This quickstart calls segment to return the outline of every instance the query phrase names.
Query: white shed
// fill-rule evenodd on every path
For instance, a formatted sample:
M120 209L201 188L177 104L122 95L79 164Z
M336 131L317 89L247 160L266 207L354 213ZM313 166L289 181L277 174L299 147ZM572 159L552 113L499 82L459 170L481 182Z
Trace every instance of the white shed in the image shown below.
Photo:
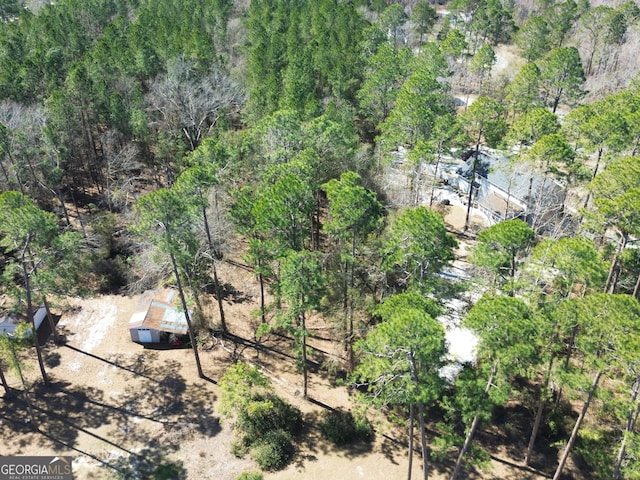
M149 291L143 295L129 322L129 329L132 341L140 343L168 343L172 335L184 335L188 333L188 326L184 312L178 311L173 304L175 291L166 289Z

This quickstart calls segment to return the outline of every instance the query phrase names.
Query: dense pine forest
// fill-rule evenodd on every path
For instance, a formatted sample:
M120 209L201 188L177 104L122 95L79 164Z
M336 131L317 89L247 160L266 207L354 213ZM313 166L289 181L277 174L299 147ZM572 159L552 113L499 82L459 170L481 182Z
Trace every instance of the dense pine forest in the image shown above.
M357 409L327 413L319 426L329 440L347 445L373 436L372 410L400 427L409 452L408 476L421 469L421 478L479 478L491 459L480 432L499 430L506 445L509 427L521 441L509 451L510 461L556 480L572 478L640 479L640 249L640 8L636 1L472 0L431 1L351 0L61 0L56 2L1 0L0 5L0 277L3 310L19 313L32 327L39 304L63 309L65 298L113 294L133 295L166 285L175 288L189 328L187 342L194 348L212 338L238 339L223 302L230 285L222 273L233 267L249 273L260 289L253 341L277 334L287 339L305 400L312 368L310 343L316 335L329 336L340 358L327 368L335 382L349 392ZM261 372L238 360L219 381L220 413L234 419L238 437L233 454L251 456L265 472L281 469L293 458L302 423L299 410L277 397ZM0 376L6 395L25 405L25 419L38 429L36 397L56 383L37 335L31 343L0 335ZM517 209L509 189L504 210L479 222L481 180L497 172L481 159L499 158L512 170L533 175ZM477 341L474 361L452 363L442 319L456 316ZM443 220L452 207L440 193L450 190L461 203L465 222L457 229ZM186 473L166 470L124 478L187 478ZM452 175L462 181L456 188L442 174L446 163L462 166ZM30 364L39 372L32 382L21 375ZM197 348L192 349L200 378L205 378ZM8 386L7 375L22 379L19 388ZM460 260L465 264L463 276L451 274ZM51 314L52 342L59 343ZM502 421L518 411L518 422Z

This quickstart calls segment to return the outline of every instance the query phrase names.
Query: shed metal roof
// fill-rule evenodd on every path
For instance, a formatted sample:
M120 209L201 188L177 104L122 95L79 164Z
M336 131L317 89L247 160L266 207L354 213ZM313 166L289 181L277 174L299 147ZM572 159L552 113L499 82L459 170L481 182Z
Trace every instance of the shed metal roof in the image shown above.
M154 290L143 295L138 305L129 322L129 328L150 328L160 331L185 335L188 331L188 326L184 312L178 311L171 303L175 292L171 290Z

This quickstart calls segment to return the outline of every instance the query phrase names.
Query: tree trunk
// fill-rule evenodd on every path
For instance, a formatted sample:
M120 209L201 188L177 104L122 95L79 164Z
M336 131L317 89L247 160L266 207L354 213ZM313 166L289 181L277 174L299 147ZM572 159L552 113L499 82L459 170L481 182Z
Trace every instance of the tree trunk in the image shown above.
M202 211L203 219L209 248L214 257L212 264L212 270L214 278L214 284L220 317L221 326L224 333L228 332L224 313L222 293L219 280L217 274L217 270L215 264L216 261L222 259L222 253L214 246L211 235L206 209L203 201Z
M632 294L634 298L638 299L638 294L640 290L640 274L639 274L636 281L633 292L633 294Z
M418 185L420 181L419 178L419 167L416 167L413 172L413 176L410 172L407 176L410 178L409 187L409 202L408 202L410 206L414 207L418 205Z
M480 70L480 73L478 81L478 91L481 92L482 92L482 88L484 81L485 76L485 72L484 68Z
M473 191L476 175L479 151L480 142L482 134L482 129L480 129L475 148L473 165L468 198L468 203L465 221L464 230L466 232L469 226L470 213L472 205L473 195Z
M9 158L9 163L14 166L14 174L20 191L23 195L27 194L25 192L24 184L21 178L19 170L17 167L16 162L15 162L11 153L11 152L10 148L7 152L7 154Z
M349 371L353 370L355 366L354 341L354 309L353 300L350 300L350 302L347 314L348 314L348 323L349 321L348 329L349 329L347 354Z
M320 233L321 225L320 218L321 214L320 207L320 190L316 190L315 207L312 217L312 244L317 252L320 248Z
M510 279L510 289L509 296L514 297L515 295L515 284L516 262L516 252L512 250L511 254L509 271Z
M187 279L190 290L191 290L193 299L195 306L195 310L196 326L203 324L204 318L204 312L200 298L198 288L193 286L193 284L190 278Z
M22 385L23 389L23 395L29 419L31 423L33 429L37 431L39 428L37 423L35 417L31 404L28 393L28 389L26 381L23 374L22 369L20 365L20 361L16 353L14 344L11 338L9 341L10 351L12 362L16 369Z
M512 180L510 177L507 193L507 198L505 208L505 212L504 219L506 220L510 219L508 217L509 213L511 198L511 193L510 193L512 185Z
M593 61L595 54L596 51L597 39L591 47L591 51L588 58L587 63L585 74L586 77L588 77L592 74Z
M565 371L568 370L571 357L574 349L576 336L578 332L578 325L574 325L571 331L571 336L569 340L567 352L564 359L564 365L563 367Z
M434 171L434 179L432 185L430 198L429 205L430 209L432 207L434 198L435 191L438 181L438 176L437 178L439 164L440 162L440 154L438 154L436 158L435 166Z
M599 170L600 162L602 157L603 151L603 147L599 147L598 154L596 164L592 175L591 180L595 179ZM588 191L587 196L583 205L583 208L587 208L589 202L591 197L591 193L592 192Z
M343 270L344 274L343 285L343 309L345 334L344 343L344 351L348 352L350 340L349 322L348 311L348 290L349 286L348 273L348 260L345 259L344 264Z
M5 377L2 367L1 363L0 365L0 382L2 385L5 391L5 396L9 396L11 392Z
M354 309L353 290L355 286L355 262L357 235L355 229L352 236L351 255L351 262L349 266L349 280L348 287L346 291L347 301L348 333L348 358L350 371L354 369L354 357L353 347L354 341Z
M53 335L55 344L58 345L62 342L58 333L56 325L52 315L50 309L46 296L42 295L42 302L46 311L47 318Z
M611 262L607 280L605 286L604 293L614 293L617 282L619 277L620 263L620 258L625 249L628 242L628 233L622 231L622 233L618 247Z
M302 362L303 384L303 395L304 399L308 399L308 376L307 353L307 344L306 325L306 321L304 313L300 315L300 319L302 332Z
M69 213L66 206L61 190L57 187L54 191L60 203L67 225L67 226L71 226L71 222Z
M599 381L604 371L600 370L597 373L594 379L586 400L585 401L581 412L575 424L569 440L561 458L558 466L553 478L553 480L559 480L568 457L575 443L581 424L585 417L588 409L597 389Z
M568 370L570 361L575 343L575 339L577 334L578 328L575 324L571 331L571 335L568 346L567 353L564 360L564 371ZM554 408L557 408L559 406L562 396L563 390L562 385L556 395L554 404Z
M412 403L410 404L409 427L409 435L408 458L408 464L407 479L411 480L412 474L413 455L414 445L413 433L414 429L414 419L415 415L414 410L414 404Z
M5 179L6 185L8 189L10 185L10 183L8 173L1 159L0 160L0 169L2 172Z
M262 323L266 323L265 300L264 278L262 273L259 273L258 275L260 290L260 303L261 319Z
M554 113L555 115L561 97L563 92L563 89L559 89L556 93L553 104L552 113Z
M459 455L453 472L450 480L456 480L462 468L463 458L470 446L479 425L480 421L479 415L476 415L473 420L471 426ZM497 371L498 364L495 362L492 367L491 373L484 391L484 396L486 397L492 384L495 375Z
M461 470L462 466L462 461L465 454L468 450L475 434L480 421L479 416L475 416L472 422L471 427L468 433L462 448L460 452L453 472L450 480L456 480Z
M423 462L423 480L428 480L429 464L429 452L427 442L427 438L425 421L424 408L424 404L420 401L418 404L418 413L420 430L421 438L421 442Z
M280 286L280 271L281 265L279 261L275 265L276 272L275 273L275 292L276 310L279 311L282 309L282 298Z
M546 401L544 395L548 388L553 364L555 357L551 355L548 366L544 384L540 392L536 414L533 425L532 430L527 449L524 462L525 466L529 466L534 449L535 442L543 414Z
M418 404L418 414L421 440L421 444L423 460L423 476L424 480L428 480L428 459L429 453L427 443L424 409L424 405L421 400ZM418 371L418 367L416 363L415 355L413 351L410 352L410 368L412 380L415 386L419 386L420 382Z
M222 291L219 280L217 275L217 271L214 260L212 266L212 270L214 278L214 286L216 293L217 300L220 317L221 326L224 333L228 333L228 329L226 323L223 305L223 296Z
M26 251L28 250L28 246L30 242L30 234L27 237L27 242L21 254L21 260L25 285L25 289L27 304L27 317L32 326L34 342L35 346L40 370L45 386L50 386L50 381L46 372L37 330L33 311L30 275L27 269Z
M87 238L87 234L85 229L84 222L79 211L78 204L75 195L75 191L73 188L71 191L71 195L74 207L76 212L76 216L80 225L83 235L85 239Z
M199 377L201 378L205 378L202 368L198 352L196 340L187 305L177 264L173 252L170 252L170 255L180 297L186 320L187 321L188 331L194 354Z
M97 153L94 141L85 115L84 108L81 108L80 116L82 129L84 138L85 146L89 153L87 161L87 169L91 180L97 189L100 195L103 191L103 187L96 177L94 167L97 162Z
M632 407L629 412L625 429L621 442L620 448L617 456L613 474L613 478L617 480L621 478L620 474L622 465L626 452L626 445L629 435L633 433L640 413L640 402L638 402L638 395L640 388L640 378L638 378L633 386L631 400ZM635 402L635 408L632 406Z
M539 212L539 214L533 215L531 221L531 227L535 232L538 225L538 217L540 217L542 208L541 205L541 196L544 195L546 182L547 180L550 166L547 163L545 166L545 172L543 177L543 181L540 187L537 187L537 191L539 192L538 199L535 206L535 212ZM529 198L529 202L532 203L531 195ZM534 181L533 180L533 176L530 180L530 182ZM532 183L530 184L530 190L532 187Z
M210 230L208 219L206 212L206 208L202 193L200 196L202 207L201 208L207 241L209 249L216 259L219 257L221 258L221 254L219 253L217 248L214 247L211 235Z

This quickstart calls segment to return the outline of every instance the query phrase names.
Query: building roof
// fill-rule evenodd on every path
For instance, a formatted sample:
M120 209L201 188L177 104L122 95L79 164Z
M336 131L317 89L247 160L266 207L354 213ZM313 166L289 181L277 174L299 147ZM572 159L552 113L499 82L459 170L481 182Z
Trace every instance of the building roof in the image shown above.
M4 334L13 335L18 325L22 322L29 324L24 333L25 335L29 335L32 331L30 321L24 316L22 316L14 312L8 312L0 317L0 335ZM34 320L37 331L39 330L42 323L46 316L46 308L41 307L34 312Z
M22 320L19 315L13 312L10 312L0 317L0 334L9 334L7 335L13 334L18 325Z
M511 199L509 202L504 198L490 191L486 196L482 198L481 202L483 206L492 211L497 212L506 217L509 214L516 215L523 211L523 207Z
M546 177L543 173L538 171L525 161L518 162L503 156L493 156L481 151L478 155L478 164L476 168L476 175L486 178L488 182L504 192L526 204L530 202L530 195L536 195L543 194L542 189L547 190L543 193L549 195L550 190L562 190L551 176ZM466 159L466 166L462 173L470 177L473 166L473 154Z
M148 328L160 331L184 335L188 332L188 326L184 312L180 312L173 306L172 302L175 292L172 290L155 290L144 293L138 305L129 322L129 328Z

